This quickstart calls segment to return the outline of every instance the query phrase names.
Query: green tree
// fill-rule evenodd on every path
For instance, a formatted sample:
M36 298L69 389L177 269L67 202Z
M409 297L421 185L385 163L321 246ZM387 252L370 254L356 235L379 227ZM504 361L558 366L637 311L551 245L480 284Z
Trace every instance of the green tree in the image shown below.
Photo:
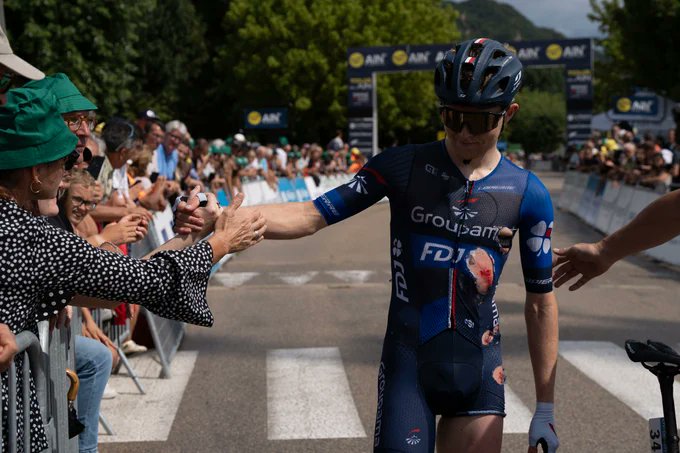
M591 0L592 14L588 17L599 23L599 28L607 37L600 42L604 50L604 60L597 63L595 68L597 77L595 86L596 100L599 107L609 106L612 96L626 94L635 86L648 88L676 100L680 100L680 60L677 49L680 42L680 1L674 0Z
M507 126L505 133L509 141L522 144L524 150L528 153L549 153L555 151L559 145L564 142L566 108L563 95L551 93L527 90L523 90L518 96L517 100L521 107L520 110Z
M168 117L178 115L178 96L186 90L196 90L191 86L192 78L200 69L200 64L208 58L202 36L203 28L190 0L122 0L118 1L96 0L72 0L67 3L57 0L7 0L5 4L9 37L15 52L47 73L65 72L82 91L98 105L102 119L114 114L133 117L140 108L154 108Z
M347 47L381 45L445 43L455 41L459 36L455 26L456 13L450 5L444 5L438 0L380 0L371 2L324 0L263 0L256 2L248 0L232 0L224 20L225 39L216 59L216 71L224 75L216 91L217 97L236 100L229 108L238 115L242 108L254 106L288 106L294 121L293 132L297 140L324 140L331 136L336 128L346 125L347 83L346 53ZM424 76L381 77L379 93L380 129L387 136L398 136L400 131L409 131L423 127L431 117L435 102L430 75Z

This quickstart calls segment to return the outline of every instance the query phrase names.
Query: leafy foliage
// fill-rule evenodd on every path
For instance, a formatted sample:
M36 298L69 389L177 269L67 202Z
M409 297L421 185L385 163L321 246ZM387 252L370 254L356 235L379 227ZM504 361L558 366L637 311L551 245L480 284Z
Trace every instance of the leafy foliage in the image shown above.
M346 51L348 47L361 46L453 42L459 35L454 24L456 15L453 8L436 0L380 0L369 2L340 2L333 0L263 0L256 2L248 0L232 0L224 21L225 40L219 51L216 63L217 71L225 75L219 86L219 96L226 96L235 92L237 109L262 106L288 106L294 119L293 134L299 140L316 140L331 136L334 130L346 124ZM435 99L430 75L418 74L380 77L379 108L381 134L398 137L403 131L412 131L423 127L431 117Z
M67 3L57 0L7 0L5 4L9 37L15 52L47 73L66 72L81 91L97 103L103 118L114 114L132 116L140 109L153 108L168 117L175 114L179 94L196 73L201 62L207 59L203 37L203 27L190 0L124 0L114 1L72 0Z
M598 107L608 106L612 96L627 94L633 86L646 87L680 102L680 59L676 48L680 42L680 2L672 0L590 0L593 11L589 17L599 23L599 28L608 37L600 42L604 50L605 58L596 64L597 83L595 87Z
M525 151L529 153L548 153L553 151L563 142L566 124L566 106L562 95L525 89L518 96L517 100L521 107L520 110L508 124L505 132L510 142L521 143Z

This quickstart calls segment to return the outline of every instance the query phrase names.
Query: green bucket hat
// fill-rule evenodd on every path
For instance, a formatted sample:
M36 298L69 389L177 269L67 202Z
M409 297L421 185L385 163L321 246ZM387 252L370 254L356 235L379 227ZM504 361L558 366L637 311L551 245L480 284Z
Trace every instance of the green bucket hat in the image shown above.
M78 139L65 124L58 109L58 102L53 93L43 89L31 89L23 87L14 89L8 91L6 104L0 107L0 170L6 170L30 167L40 164L55 161L72 153L76 146Z
M53 93L56 97L59 103L59 113L64 114L79 111L87 111L98 110L97 106L85 97L71 81L65 73L56 73L41 80L31 81L23 86L36 89L45 89Z

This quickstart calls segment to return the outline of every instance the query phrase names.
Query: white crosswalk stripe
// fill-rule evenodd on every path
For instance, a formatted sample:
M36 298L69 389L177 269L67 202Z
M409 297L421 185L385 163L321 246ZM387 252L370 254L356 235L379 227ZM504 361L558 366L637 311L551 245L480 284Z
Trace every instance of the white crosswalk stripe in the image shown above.
M371 277L375 273L374 271L360 270L350 270L346 271L326 271L326 273L333 276L338 279L348 283L365 283L367 279Z
M240 286L244 284L259 274L258 272L233 272L231 273L217 273L212 277L219 281L223 286L230 287L236 287Z
M277 272L271 274L285 283L289 285L296 286L304 285L314 278L319 273L316 271L308 271L310 272L294 273L283 273Z
M560 341L560 355L587 376L621 401L645 419L662 416L661 397L657 378L639 364L631 362L623 348L610 342L584 341ZM673 387L675 395L680 394L680 385L676 382ZM680 408L676 403L676 412L680 413Z
M505 388L505 402L506 416L503 425L503 432L508 434L511 433L528 433L532 415L531 411L506 383Z
M268 439L318 439L367 437L352 397L339 349L335 347L323 348L281 349L267 351L267 405L268 409L267 426Z

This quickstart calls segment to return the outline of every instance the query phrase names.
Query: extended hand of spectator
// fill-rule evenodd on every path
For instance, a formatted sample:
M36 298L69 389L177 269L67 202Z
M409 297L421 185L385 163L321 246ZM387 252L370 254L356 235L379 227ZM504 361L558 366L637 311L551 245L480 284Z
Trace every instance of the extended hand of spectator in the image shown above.
M164 196L165 181L166 181L165 177L159 176L157 180L152 185L144 197L140 200L140 204L145 208L154 211L163 211L167 205L167 202Z
M208 203L203 207L199 207L200 203L198 196L201 187L196 186L190 193L187 201L180 201L175 212L175 224L174 231L178 234L183 234L199 233L204 236L211 232L216 221L223 211L214 195L210 193L204 194Z
M224 210L223 214L218 219L215 225L215 236L223 240L229 253L241 251L262 241L266 230L266 221L262 214L258 210L246 211L238 210L243 200L243 194L238 194L234 199L232 204Z
M128 214L136 214L141 217L148 222L152 220L153 215L150 211L143 207L139 206L135 206L135 207L128 209Z
M554 270L553 279L555 287L559 287L580 274L581 276L576 283L569 287L570 292L576 290L583 286L590 280L604 273L615 263L602 253L602 247L600 243L579 243L565 249L554 249L553 266Z
M0 372L6 371L10 366L18 350L18 349L14 335L6 324L0 324Z
M148 222L138 214L131 214L126 216L125 216L118 222L107 225L102 231L101 236L107 241L117 245L135 242L142 239L147 233Z

